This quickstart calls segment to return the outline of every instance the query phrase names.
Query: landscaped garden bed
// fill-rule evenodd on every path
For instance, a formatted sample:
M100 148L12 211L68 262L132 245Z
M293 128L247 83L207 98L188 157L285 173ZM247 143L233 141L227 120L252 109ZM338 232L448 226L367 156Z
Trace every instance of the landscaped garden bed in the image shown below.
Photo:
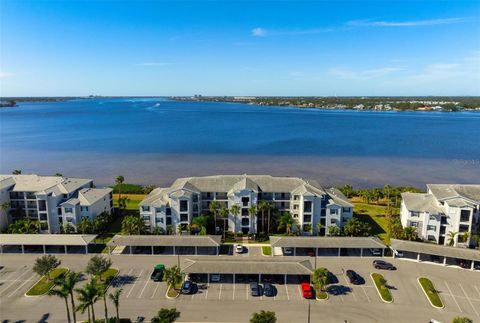
M387 282L381 274L377 273L372 273L371 276L372 279L380 296L383 301L389 303L393 302L393 297L391 293L389 288L387 286Z
M425 277L419 277L418 281L431 305L436 308L443 308L444 306L442 301L439 295L437 290L435 288L432 281Z
M26 295L29 296L40 296L45 294L51 290L54 286L55 284L54 279L68 272L68 268L56 268L52 270L48 273L48 278L47 275L42 276L40 280L33 286L27 291Z

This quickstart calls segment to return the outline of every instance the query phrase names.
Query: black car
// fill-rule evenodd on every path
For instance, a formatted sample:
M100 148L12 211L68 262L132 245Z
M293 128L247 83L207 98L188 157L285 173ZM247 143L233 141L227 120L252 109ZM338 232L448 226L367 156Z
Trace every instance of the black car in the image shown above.
M338 279L332 272L328 271L328 284L335 284L339 283L339 280Z
M192 294L194 292L195 288L195 284L193 282L189 281L185 281L182 286L181 294Z
M258 283L254 282L251 282L250 285L251 296L256 297L261 296L261 287Z
M397 268L390 263L386 262L382 260L374 260L373 263L374 268L378 269L395 270Z
M263 294L268 297L272 297L275 296L275 288L272 284L268 283L265 283L264 286L263 290Z
M362 280L361 276L356 273L355 271L351 270L347 270L346 272L346 276L347 276L351 284L357 285L361 284L363 280Z

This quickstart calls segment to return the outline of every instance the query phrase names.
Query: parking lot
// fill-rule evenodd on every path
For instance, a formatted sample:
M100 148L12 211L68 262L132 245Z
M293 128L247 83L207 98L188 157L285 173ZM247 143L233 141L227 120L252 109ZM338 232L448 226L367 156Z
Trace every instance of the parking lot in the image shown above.
M317 267L327 267L335 276L338 281L330 287L329 299L325 301L310 301L303 299L298 283L290 280L285 284L274 283L278 293L273 297L251 297L248 278L234 284L233 279L222 279L219 283L205 281L200 283L198 292L192 295L181 295L176 299L166 299L166 282L154 282L149 278L155 263L164 263L167 267L177 263L176 257L153 258L149 256L112 256L113 266L119 269L119 274L112 283L112 287L121 287L123 291L121 298L121 312L124 316L135 317L141 314L148 317L160 308L174 306L182 311L182 322L202 321L217 322L237 322L246 321L249 313L254 310L267 309L276 311L281 323L294 315L304 317L306 305L310 302L313 315L320 315L327 322L337 322L339 318L346 319L350 322L366 322L368 315L374 311L379 323L399 317L399 321L417 321L434 318L442 322L447 322L456 315L468 316L475 321L480 321L480 277L479 273L427 264L397 260L392 260L397 267L398 271L381 271L390 287L394 300L393 304L386 304L381 301L370 277L371 272L376 271L371 264L371 259L350 258L346 259L317 259ZM3 318L36 321L43 315L49 314L52 322L63 322L64 304L55 298L46 296L36 297L24 297L25 292L38 280L38 276L31 269L36 256L3 256L2 261L4 268L0 269L0 310ZM435 309L430 306L417 281L419 276L426 276L433 281L445 305L445 309ZM77 271L83 270L90 256L75 256L63 255L61 266ZM354 270L365 279L364 285L351 285L344 274L347 269ZM226 318L218 309L219 307L232 314ZM203 312L200 320L192 309ZM100 301L96 306L102 312L102 305ZM79 288L88 280L87 276L84 281L80 282ZM337 311L338 306L342 306L342 312Z

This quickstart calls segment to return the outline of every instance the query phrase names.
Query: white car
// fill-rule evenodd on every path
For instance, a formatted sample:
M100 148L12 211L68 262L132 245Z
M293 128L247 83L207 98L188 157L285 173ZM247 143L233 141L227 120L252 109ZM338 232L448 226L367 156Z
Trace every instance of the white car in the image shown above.
M373 256L381 256L382 254L381 250L379 249L370 248L370 252L371 252Z
M394 253L396 255L394 256L398 258L402 258L403 257L403 253L400 251L395 250Z
M235 247L235 252L238 253L243 253L244 249L243 245L239 244L238 243Z
M220 274L211 274L210 277L210 281L213 282L220 282Z

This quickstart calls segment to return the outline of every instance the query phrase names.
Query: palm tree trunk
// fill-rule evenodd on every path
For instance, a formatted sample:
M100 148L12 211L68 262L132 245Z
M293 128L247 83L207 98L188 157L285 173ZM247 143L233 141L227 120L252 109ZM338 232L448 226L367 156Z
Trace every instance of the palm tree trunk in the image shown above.
M67 319L68 323L71 323L71 319L70 314L68 303L68 298L66 297L64 297L66 307L67 315Z
M105 323L108 323L108 311L106 297L107 299L107 295L106 292L103 298L104 302L105 319Z
M268 218L267 231L268 236L270 233L270 227L271 215L271 211L269 207L268 214Z
M120 323L119 312L119 308L117 304L116 307L116 322L119 323Z
M76 322L76 311L74 299L73 295L73 291L69 293L71 294L70 295L72 307L72 311L73 321Z
M92 319L93 323L96 323L94 308L94 304L91 304L92 314Z
M90 306L87 307L88 313L88 322L91 322L91 319Z

